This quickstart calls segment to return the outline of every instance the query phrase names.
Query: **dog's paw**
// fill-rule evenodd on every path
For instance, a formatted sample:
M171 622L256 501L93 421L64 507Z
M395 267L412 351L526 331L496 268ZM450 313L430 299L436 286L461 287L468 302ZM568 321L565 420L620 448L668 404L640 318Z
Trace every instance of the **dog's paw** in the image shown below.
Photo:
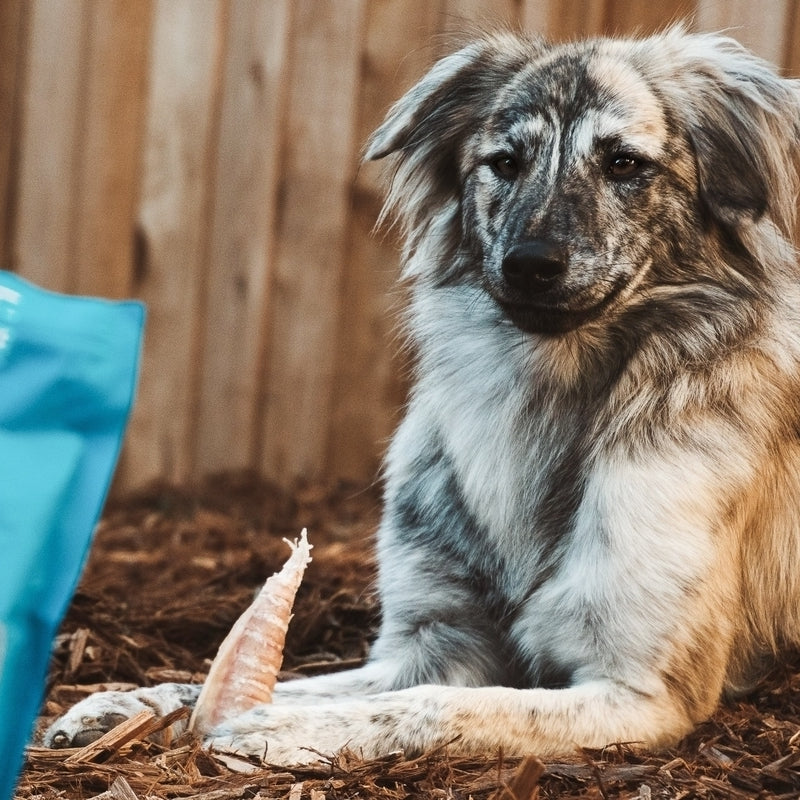
M301 706L269 705L259 706L219 725L206 737L204 743L214 749L258 757L266 763L288 767L330 760L345 747L361 752L367 743L374 744L368 735L369 729L369 703L351 700L341 705ZM361 755L372 756L372 751Z
M126 692L112 691L96 693L79 702L50 726L43 736L43 746L53 748L82 747L98 739L107 732L143 710L150 710L162 716L183 706L191 706L199 695L200 686L176 684L162 684L154 687L142 688ZM172 733L178 735L185 727L185 720L172 725Z
M232 751L257 757L270 764L289 766L332 760L344 749L368 760L401 750L410 755L416 755L454 738L443 726L440 698L446 687L419 686L409 690L382 693L356 699L347 698L337 702L324 702L311 705L274 704L258 706L219 725L206 738L204 743L215 749Z

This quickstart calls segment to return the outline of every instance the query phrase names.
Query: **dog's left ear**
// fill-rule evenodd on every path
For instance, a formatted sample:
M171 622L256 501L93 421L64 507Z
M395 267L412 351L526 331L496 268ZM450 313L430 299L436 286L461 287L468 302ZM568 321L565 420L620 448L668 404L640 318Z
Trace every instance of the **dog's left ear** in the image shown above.
M386 118L369 140L365 154L365 160L376 160L395 152L412 150L422 147L427 143L441 149L461 135L486 103L492 101L510 73L523 64L539 46L536 40L523 38L510 34L495 34L481 39L442 59L390 109Z
M403 232L405 275L410 276L421 270L433 270L435 264L440 280L457 262L455 255L462 238L456 234L459 224L458 209L461 197L460 158L463 144L469 135L477 132L482 121L488 119L509 79L546 46L541 41L508 33L499 33L485 37L442 59L391 108L385 120L368 142L365 159L373 160L394 154L389 187L379 223L392 216ZM448 237L438 236L438 252L417 260L411 258L433 224L440 224L444 218L450 220Z
M430 135L430 128L439 126L444 119L457 111L455 100L459 93L459 86L468 88L476 66L481 59L484 48L478 43L473 43L437 62L424 77L403 96L389 111L385 120L375 131L368 142L365 156L365 160L377 160L413 144Z
M768 63L750 53L732 39L716 35L684 36L674 43L680 48L672 62L681 71L672 85L672 93L680 104L677 117L687 120L687 134L695 152L701 198L712 216L723 225L737 227L769 215L785 234L791 235L797 186L797 161L800 154L800 82L781 78Z

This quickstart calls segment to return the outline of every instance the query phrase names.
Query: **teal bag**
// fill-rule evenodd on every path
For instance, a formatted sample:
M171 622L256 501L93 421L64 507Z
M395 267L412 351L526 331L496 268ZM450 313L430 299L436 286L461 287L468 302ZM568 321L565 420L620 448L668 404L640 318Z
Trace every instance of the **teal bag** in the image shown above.
M38 288L7 272L0 271L0 721L0 800L11 797L42 696L52 642L76 586L112 478L135 391L145 308L139 302L117 302L55 294Z

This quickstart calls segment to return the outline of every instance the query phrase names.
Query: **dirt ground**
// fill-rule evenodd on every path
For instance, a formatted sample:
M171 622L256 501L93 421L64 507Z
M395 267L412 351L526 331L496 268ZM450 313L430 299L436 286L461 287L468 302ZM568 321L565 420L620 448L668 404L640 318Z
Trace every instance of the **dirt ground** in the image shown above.
M201 681L217 646L265 578L281 566L289 550L281 537L295 538L305 526L314 545L313 559L300 590L287 642L284 670L298 676L356 665L365 659L380 613L372 588L374 570L371 543L379 511L379 493L374 486L299 486L290 492L281 491L250 474L215 475L193 488L157 485L110 503L99 528L86 571L57 640L40 728L74 701L99 688L151 684L166 680ZM800 657L794 657L748 697L728 705L673 750L655 755L641 754L626 745L576 753L571 764L505 759L497 752L471 761L449 755L445 749L409 761L399 754L368 762L349 752L318 768L287 771L204 750L190 733L173 739L163 732L164 721L145 719L137 726L114 732L102 746L56 752L31 746L16 796L30 800L101 797L105 800L161 798L324 800L430 798L441 800L528 800L532 798L800 798Z

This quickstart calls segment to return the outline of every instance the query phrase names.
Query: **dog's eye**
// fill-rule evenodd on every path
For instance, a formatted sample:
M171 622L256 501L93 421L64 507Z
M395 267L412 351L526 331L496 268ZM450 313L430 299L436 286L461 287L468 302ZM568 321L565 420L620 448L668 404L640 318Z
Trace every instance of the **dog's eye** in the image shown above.
M494 173L503 180L510 181L514 181L519 175L519 165L514 157L506 154L503 154L492 159L489 164Z
M609 177L615 180L625 180L634 177L639 171L643 164L642 160L632 155L626 154L614 154L609 159L607 163L606 172Z

